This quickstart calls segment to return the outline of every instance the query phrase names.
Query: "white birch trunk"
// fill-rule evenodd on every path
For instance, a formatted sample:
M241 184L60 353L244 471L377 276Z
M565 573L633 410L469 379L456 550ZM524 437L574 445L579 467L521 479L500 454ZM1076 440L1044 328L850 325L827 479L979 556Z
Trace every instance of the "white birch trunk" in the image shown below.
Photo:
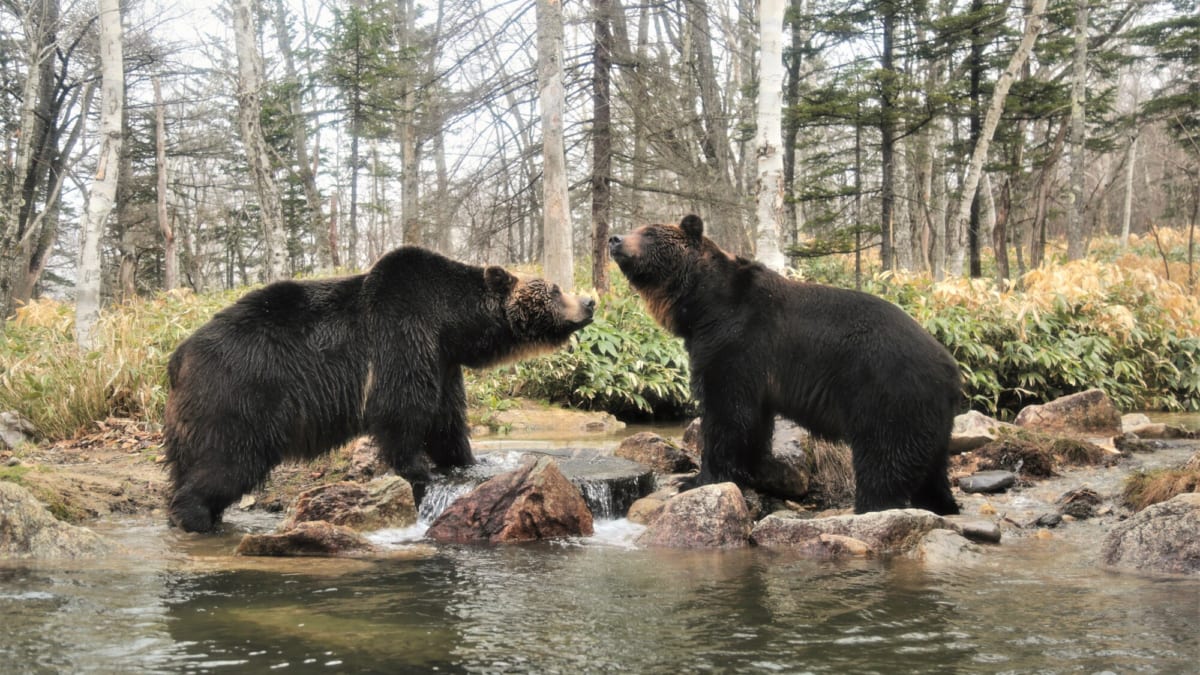
M123 134L122 128L124 84L121 14L118 0L99 0L101 87L100 146L97 170L90 189L82 225L83 244L80 256L76 292L76 340L81 350L89 350L95 347L95 328L99 315L101 283L101 255L100 244L105 224L114 204L119 173L119 165Z
M969 214L972 198L979 184L983 166L992 139L999 121L1007 94L1018 72L1030 55L1042 28L1047 0L1033 0L1021 41L1005 70L997 80L978 141L973 151L968 167L968 172L961 191L961 197L949 230L955 232L961 230Z
M166 155L165 120L165 112L159 77L153 77L152 81L155 103L156 139L156 186L157 196L156 213L160 231L163 237L164 249L164 290L172 290L178 286L178 260L175 235L168 213L168 171Z
M1085 114L1088 8L1088 0L1077 0L1075 31L1075 44L1071 96L1071 155L1070 198L1067 228L1067 260L1077 260L1084 257L1086 249L1083 232L1084 210L1084 155L1086 135Z
M1137 138L1136 131L1131 138L1127 156L1122 219L1122 227L1120 237L1120 245L1122 249L1127 248L1130 232L1133 191L1134 167L1136 156Z
M757 152L757 214L756 259L772 270L782 270L787 262L780 249L780 243L784 210L782 138L781 124L783 80L782 45L782 30L786 0L762 0L760 7L761 64L758 100L756 144Z
M563 118L564 97L563 44L563 21L561 0L537 0L537 13L539 94L543 139L543 209L543 263L546 279L566 291L573 289L573 263L572 232L565 161Z
M265 253L264 268L265 280L269 282L284 278L286 274L286 237L284 232L281 199L270 162L269 153L261 127L261 93L263 86L263 66L257 44L257 23L252 0L233 0L233 25L238 65L238 89L239 125L250 171L259 201L262 223Z

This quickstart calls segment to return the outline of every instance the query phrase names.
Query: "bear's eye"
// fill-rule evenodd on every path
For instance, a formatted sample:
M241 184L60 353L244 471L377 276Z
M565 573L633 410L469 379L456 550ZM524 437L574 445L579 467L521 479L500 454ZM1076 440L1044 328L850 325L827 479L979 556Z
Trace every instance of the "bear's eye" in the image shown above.
M557 285L554 285L551 290L551 293L553 297L557 298L561 297L562 293L560 289Z

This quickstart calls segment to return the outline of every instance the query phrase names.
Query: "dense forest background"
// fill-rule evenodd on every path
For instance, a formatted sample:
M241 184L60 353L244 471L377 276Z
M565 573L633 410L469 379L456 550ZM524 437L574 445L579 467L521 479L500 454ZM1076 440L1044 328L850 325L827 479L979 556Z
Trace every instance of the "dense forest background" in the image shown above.
M564 217L574 259L593 262L591 285L607 285L602 245L607 233L700 212L720 245L750 256L767 240L794 258L853 250L884 269L924 271L936 278L961 275L1016 278L1054 254L1078 259L1097 235L1153 232L1164 225L1194 233L1200 201L1200 14L1195 0L1022 0L762 0L573 1L433 0L235 0L218 4L132 0L120 3L124 103L115 200L99 234L101 295L106 303L181 285L205 293L287 276L361 268L394 245L420 244L468 261L504 264L548 262L544 245L551 164L543 160L543 138L560 131L569 201ZM44 294L70 297L77 283L89 187L113 169L101 160L101 61L99 7L88 0L1 0L0 13L0 309L7 318L17 305ZM780 149L782 158L780 217L766 237L755 205L765 188L759 159ZM542 115L547 82L561 84L561 117ZM779 140L756 141L765 114L780 114ZM562 68L548 71L543 54L558 30ZM762 72L777 67L770 96L764 100Z

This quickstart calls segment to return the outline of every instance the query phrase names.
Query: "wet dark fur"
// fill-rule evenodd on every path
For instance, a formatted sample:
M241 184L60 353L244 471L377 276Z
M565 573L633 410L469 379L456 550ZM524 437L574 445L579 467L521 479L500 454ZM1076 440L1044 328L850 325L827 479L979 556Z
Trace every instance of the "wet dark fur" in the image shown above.
M190 532L212 530L226 507L260 484L283 459L313 459L364 433L374 436L382 459L398 473L416 484L429 480L429 464L441 468L469 465L473 460L469 445L462 366L481 367L555 348L591 320L593 301L561 293L541 279L521 281L500 267L471 267L419 248L405 247L387 254L366 274L327 280L278 282L251 292L220 312L177 347L169 362L170 391L165 416L165 445L172 486L169 508L171 522Z
M704 236L700 218L687 215L679 225L649 225L609 242L613 257L661 325L684 338L691 365L693 393L702 406L703 459L698 484L730 481L771 491L762 468L770 452L775 414L787 417L822 437L844 440L852 447L856 484L855 510L860 513L910 505L942 514L959 512L947 479L948 444L955 413L961 401L961 378L955 359L917 323L895 305L861 292L788 280L753 261L728 254Z

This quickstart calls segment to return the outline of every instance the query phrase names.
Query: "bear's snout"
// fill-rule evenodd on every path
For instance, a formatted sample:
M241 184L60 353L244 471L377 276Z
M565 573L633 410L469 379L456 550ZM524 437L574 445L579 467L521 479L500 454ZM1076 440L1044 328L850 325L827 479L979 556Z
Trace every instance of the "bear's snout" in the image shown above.
M623 241L623 237L619 235L614 235L609 237L608 242L610 254L614 256L619 254L621 245Z

